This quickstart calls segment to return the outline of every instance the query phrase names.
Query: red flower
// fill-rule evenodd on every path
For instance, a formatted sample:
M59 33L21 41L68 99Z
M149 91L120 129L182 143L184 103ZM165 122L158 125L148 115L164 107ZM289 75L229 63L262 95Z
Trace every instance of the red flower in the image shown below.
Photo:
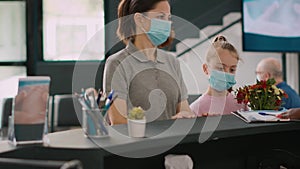
M280 100L276 100L276 105L279 106L281 105L282 101Z
M238 92L237 97L237 101L240 105L243 101L245 96L245 94L241 92Z
M267 87L267 82L263 80L262 82L261 80L261 87L262 89L266 89Z
M266 81L257 81L257 83L253 85L250 85L242 87L235 91L236 95L237 102L240 104L248 104L249 108L250 106L252 110L277 110L281 107L282 103L282 98L284 97L288 97L286 93L282 90L278 89L275 85L276 81L273 79L269 79Z
M253 85L252 86L251 84L250 89L257 89L261 88L261 85L257 84Z

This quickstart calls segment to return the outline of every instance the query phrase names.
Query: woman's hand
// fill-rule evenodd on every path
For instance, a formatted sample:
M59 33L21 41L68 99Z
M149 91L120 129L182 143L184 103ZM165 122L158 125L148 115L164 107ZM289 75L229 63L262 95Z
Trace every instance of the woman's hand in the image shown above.
M177 115L172 116L172 119L185 118L196 118L196 115L192 112L186 111L182 111L176 114Z
M97 90L91 87L86 89L85 88L85 93L88 95L94 95L96 98L98 95Z
M196 117L195 113L192 112L187 101L188 100L184 100L178 104L177 107L177 114L173 116L172 115L172 119L183 118L194 118Z

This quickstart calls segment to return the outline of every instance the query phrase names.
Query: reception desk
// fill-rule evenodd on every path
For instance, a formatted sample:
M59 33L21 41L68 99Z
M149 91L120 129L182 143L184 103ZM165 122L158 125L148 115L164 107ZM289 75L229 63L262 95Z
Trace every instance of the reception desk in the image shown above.
M263 123L249 124L244 122L232 115L225 115L221 117L203 117L195 119L186 119L162 121L154 122L147 124L146 134L146 138L129 138L127 135L127 125L117 125L111 128L109 137L91 139L86 137L81 129L77 129L53 133L48 134L49 144L41 146L29 146L15 147L10 145L3 140L0 145L1 157L8 157L32 159L65 160L79 159L82 163L84 168L93 168L98 169L107 168L111 169L116 168L164 168L164 156L170 154L186 154L190 156L194 163L194 168L209 169L226 168L235 169L257 168L259 162L265 158L278 158L276 154L299 155L300 149L299 142L300 144L300 122Z

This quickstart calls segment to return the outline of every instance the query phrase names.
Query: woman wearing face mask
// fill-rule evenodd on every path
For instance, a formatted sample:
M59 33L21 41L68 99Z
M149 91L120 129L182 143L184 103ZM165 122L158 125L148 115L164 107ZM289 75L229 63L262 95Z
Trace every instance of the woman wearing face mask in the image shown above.
M108 112L109 120L112 125L126 123L127 112L133 107L140 106L146 111L146 117L147 121L161 120L175 118L188 118L195 117L195 114L191 112L187 100L187 90L182 78L179 62L175 57L159 48L164 47L170 44L172 39L173 33L171 29L171 23L170 19L171 15L169 2L166 0L121 0L118 9L119 24L117 32L119 38L127 45L126 48L109 57L106 63L104 73L104 86L105 94L113 90L117 97Z
M190 106L192 110L199 116L217 115L226 114L230 114L230 112L235 111L241 109L246 109L246 105L238 104L234 96L230 93L234 84L236 84L235 77L238 62L240 59L236 49L232 44L228 42L224 36L217 36L211 46L208 50L206 56L206 62L203 66L203 70L205 74L209 77L209 85L207 91L194 102Z

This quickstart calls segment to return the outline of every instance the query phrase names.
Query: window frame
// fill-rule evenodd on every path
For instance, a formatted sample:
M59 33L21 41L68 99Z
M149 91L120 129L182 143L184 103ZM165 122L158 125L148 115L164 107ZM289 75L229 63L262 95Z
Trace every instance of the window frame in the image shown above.
M24 61L0 61L0 66L22 66L26 67L27 65L28 55L27 55L26 56L26 60ZM28 48L27 43L27 8L26 10L27 6L26 0L4 0L0 0L0 2L23 2L25 1L25 8L26 12L24 13L26 13L25 20L25 28L26 36L25 34L26 42L26 54L27 54L27 48Z

